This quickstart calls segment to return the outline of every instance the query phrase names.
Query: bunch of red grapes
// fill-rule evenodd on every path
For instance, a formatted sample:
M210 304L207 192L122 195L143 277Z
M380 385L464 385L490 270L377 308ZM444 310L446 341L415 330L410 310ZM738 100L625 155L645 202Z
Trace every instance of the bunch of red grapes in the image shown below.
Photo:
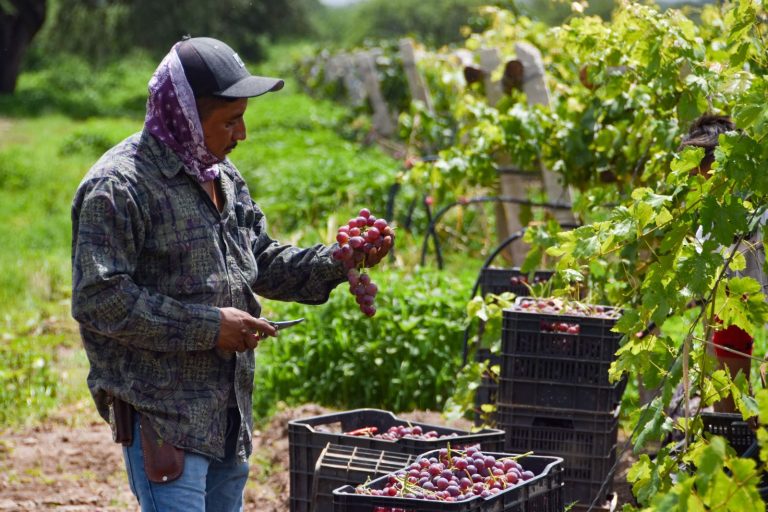
M383 489L373 489L363 486L357 488L355 493L371 495L452 502L465 501L478 496L486 498L499 493L508 488L529 480L535 476L533 472L525 470L516 460L519 456L513 456L497 459L493 456L484 454L478 448L470 447L464 451L441 449L438 457L420 458L405 469L390 475ZM374 512L395 512L401 509L386 507L375 507Z
M376 284L372 282L369 275L364 270L367 257L376 255L381 247L386 243L392 243L393 231L385 219L377 218L371 214L367 208L362 208L356 218L350 219L348 223L339 227L336 238L339 246L333 253L334 258L344 263L351 292L356 298L357 303L364 314L371 317L375 314L376 308L374 303L378 288Z
M458 436L454 433L440 435L437 431L431 430L424 432L421 426L392 425L385 433L378 433L378 428L374 426L360 428L344 434L348 435L370 437L387 440L394 441L404 437L422 440L427 440L449 438Z

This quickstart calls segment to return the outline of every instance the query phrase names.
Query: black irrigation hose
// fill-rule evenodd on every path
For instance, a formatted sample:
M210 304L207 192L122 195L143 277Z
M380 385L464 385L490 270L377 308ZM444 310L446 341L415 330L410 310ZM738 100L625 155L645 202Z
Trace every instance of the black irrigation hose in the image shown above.
M470 300L476 296L482 277L482 273L490 264L497 255L509 245L513 242L523 237L526 230L526 228L522 228L522 229L513 234L506 239L486 258L476 279L472 289ZM469 349L469 335L472 324L471 319L464 333L462 362L463 362L462 366L466 366Z
M495 202L493 203L509 203L535 207L540 207L557 210L572 210L571 204L540 202L506 196L481 196L475 198L467 199L453 202L443 207L435 213L428 226L427 232L424 239L420 262L423 267L426 262L426 256L429 237L433 238L436 252L440 254L440 247L435 227L438 221L451 209L457 206L463 206L471 204ZM441 256L439 256L438 267L442 271L442 265Z
M431 233L435 247L436 256L439 270L443 270L443 261L441 248L437 234L433 229ZM434 224L431 208L428 202L424 201L425 210L430 227ZM426 247L427 241L425 237L424 247ZM422 259L422 266L424 263ZM424 257L424 254L421 256Z

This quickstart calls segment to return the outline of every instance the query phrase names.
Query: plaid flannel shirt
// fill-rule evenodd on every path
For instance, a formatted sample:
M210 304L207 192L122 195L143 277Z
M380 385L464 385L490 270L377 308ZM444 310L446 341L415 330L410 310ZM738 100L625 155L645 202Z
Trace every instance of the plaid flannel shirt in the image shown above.
M225 202L220 213L201 186L182 170L182 164L175 153L146 132L133 135L106 153L89 171L78 188L72 208L73 317L79 322L82 340L90 363L88 384L101 417L108 419L108 395L120 397L148 417L161 437L175 446L216 458L223 458L228 406L236 402L242 417L237 453L245 460L251 452L254 352L232 353L215 349L220 323L219 307L235 307L258 317L262 310L257 297L314 304L326 302L330 293L344 278L343 267L330 256L333 246L318 245L304 249L282 244L268 237L265 216L252 199L241 175L227 159L220 164L220 186Z

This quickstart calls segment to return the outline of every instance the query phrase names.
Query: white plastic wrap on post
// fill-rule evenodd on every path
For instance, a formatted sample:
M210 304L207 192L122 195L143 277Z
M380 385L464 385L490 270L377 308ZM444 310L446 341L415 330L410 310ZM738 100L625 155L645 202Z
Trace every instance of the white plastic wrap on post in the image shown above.
M433 110L431 98L428 90L416 66L416 57L413 42L410 38L404 38L399 41L399 48L400 54L406 74L411 96L415 100L421 101L427 110L430 114Z
M484 74L484 83L486 98L489 105L494 106L501 98L503 94L502 87L499 81L493 79L493 75L501 63L501 59L499 50L495 48L485 48L480 50L479 54L480 58L480 66Z
M349 54L343 53L335 57L337 70L344 84L351 105L356 107L362 105L365 101L367 96L366 89L361 76L352 58Z
M499 50L495 48L486 48L479 51L480 65L483 72L484 85L488 104L493 106L500 100L503 94L502 86L498 80L494 80L494 74L502 62ZM521 209L520 205L509 203L504 203L496 208L497 218L497 235L500 242L521 229L522 225L520 221ZM526 179L522 176L502 173L500 177L500 192L503 196L519 198L526 198L529 185ZM501 253L503 257L516 266L521 265L529 249L527 245L518 240ZM499 167L509 167L509 158L505 155L500 155L496 162Z
M515 44L517 58L523 65L523 90L526 95L529 105L539 104L550 105L550 97L545 78L545 72L540 51L529 43L519 42ZM542 164L541 169L542 181L549 201L559 203L570 204L571 200L570 190L563 186L559 176L555 173L549 170ZM573 223L575 219L570 210L554 210L553 215L561 223Z
M361 52L356 55L355 61L362 75L363 80L373 111L373 123L376 133L385 137L394 134L396 127L392 116L381 92L378 76L375 67L374 57L369 52Z

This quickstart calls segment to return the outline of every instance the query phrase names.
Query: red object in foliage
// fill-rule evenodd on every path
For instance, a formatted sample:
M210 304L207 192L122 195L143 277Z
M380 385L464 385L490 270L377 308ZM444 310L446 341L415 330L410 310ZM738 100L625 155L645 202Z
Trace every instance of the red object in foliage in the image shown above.
M747 332L735 325L731 325L725 329L715 331L713 334L713 343L715 346L716 357L720 358L746 358L752 354L753 348L753 339ZM742 353L746 355L737 354L720 348L725 347Z

